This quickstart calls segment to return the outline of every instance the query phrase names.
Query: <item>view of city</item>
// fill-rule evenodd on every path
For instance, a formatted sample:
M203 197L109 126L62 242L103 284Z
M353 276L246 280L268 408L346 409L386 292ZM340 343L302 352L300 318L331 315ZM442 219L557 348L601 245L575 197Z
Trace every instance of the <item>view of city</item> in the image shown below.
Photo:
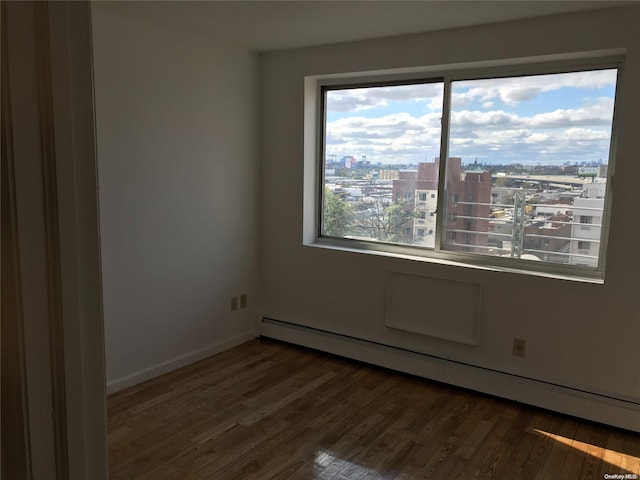
M322 234L331 237L351 238L428 248L436 247L437 228L443 228L440 249L596 268L599 260L615 89L616 69L452 82L450 118L443 205L444 212L438 212L438 189L443 83L433 83L330 90L326 91L326 130ZM443 214L442 226L435 221Z

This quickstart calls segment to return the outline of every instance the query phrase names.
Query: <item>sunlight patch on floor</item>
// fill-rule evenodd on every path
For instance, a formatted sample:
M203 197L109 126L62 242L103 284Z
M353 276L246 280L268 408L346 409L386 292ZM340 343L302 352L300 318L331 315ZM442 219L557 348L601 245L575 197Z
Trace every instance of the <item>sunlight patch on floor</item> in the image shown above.
M379 476L378 470L370 469L336 456L331 453L324 450L320 450L315 453L314 463L321 471L317 479L334 478L351 478L355 477L357 471L357 478L375 478Z
M578 451L597 458L615 467L624 468L628 465L635 464L640 465L640 458L617 451L607 447L603 447L599 446L538 429L531 430L537 434L545 436L561 444ZM638 475L634 473L629 476L625 476L620 478L639 479Z
M586 453L590 454L589 450L593 448L594 445L576 440L574 439L565 437L538 429L533 429L533 432L545 436L554 440L555 441L577 450ZM616 454L621 456L621 452L611 452Z

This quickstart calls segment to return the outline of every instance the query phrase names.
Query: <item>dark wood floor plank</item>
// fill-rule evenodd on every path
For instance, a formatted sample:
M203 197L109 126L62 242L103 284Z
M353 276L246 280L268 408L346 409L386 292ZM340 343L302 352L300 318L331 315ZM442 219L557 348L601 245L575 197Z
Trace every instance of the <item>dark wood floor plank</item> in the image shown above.
M640 443L638 440L636 435L629 432L624 432L623 437L623 446L621 466L623 473L637 474L640 479Z
M549 432L541 433L543 435L550 435L552 442L549 454L541 469L536 476L536 480L552 480L557 478L557 472L561 470L564 464L571 447L563 441L572 439L578 429L578 423L572 419L567 418L562 424L557 434Z
M356 480L360 479L397 480L430 479L536 480L574 478L603 478L605 473L637 473L640 468L640 435L400 374L273 341L255 340L210 358L109 396L109 454L112 480Z
M528 408L514 404L508 404L501 415L497 425L488 438L488 442L495 441L495 446L484 453L485 459L481 466L478 474L478 478L483 479L490 479L497 478L514 449L523 435L526 427L530 422L533 414ZM505 427L506 431L502 432L500 425Z

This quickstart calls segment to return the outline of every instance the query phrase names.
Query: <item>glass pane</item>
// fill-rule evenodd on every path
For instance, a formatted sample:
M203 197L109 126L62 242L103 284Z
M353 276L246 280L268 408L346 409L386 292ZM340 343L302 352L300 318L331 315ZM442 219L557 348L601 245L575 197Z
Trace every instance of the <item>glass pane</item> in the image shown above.
M594 71L452 82L450 130L445 205L444 249L562 264L597 267L601 234L617 70L610 69Z
M434 243L438 166L433 159L438 156L440 146L443 93L443 83L434 83L327 90L325 101L325 155L322 234L326 236L353 238L381 242L432 247Z

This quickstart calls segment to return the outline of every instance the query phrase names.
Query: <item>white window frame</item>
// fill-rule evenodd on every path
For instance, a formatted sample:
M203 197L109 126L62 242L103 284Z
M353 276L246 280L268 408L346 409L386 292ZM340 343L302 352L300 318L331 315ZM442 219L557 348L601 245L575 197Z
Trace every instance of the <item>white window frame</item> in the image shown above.
M305 175L304 244L316 247L362 252L471 267L598 283L604 283L604 278L611 209L612 186L615 172L616 120L617 105L622 101L622 81L624 65L624 52L619 50L609 50L568 55L494 62L481 62L440 67L430 67L359 73L309 76L305 78ZM444 82L444 92L440 154L437 211L444 212L446 172L446 161L448 155L451 84L456 81L589 71L616 68L617 74L605 196L599 254L597 267L559 264L476 254L442 249L445 232L443 215L436 216L435 248L388 243L370 240L330 237L321 234L322 222L324 179L324 155L326 115L324 111L324 92L328 89L368 87L417 83Z

